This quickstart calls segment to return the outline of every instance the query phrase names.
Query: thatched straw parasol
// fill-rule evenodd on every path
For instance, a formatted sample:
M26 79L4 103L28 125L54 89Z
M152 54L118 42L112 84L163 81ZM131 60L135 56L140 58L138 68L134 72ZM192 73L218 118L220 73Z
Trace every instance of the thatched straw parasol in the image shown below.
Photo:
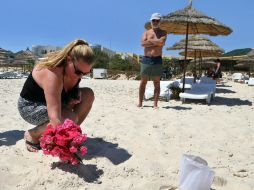
M20 52L15 53L15 58L13 63L11 64L16 65L23 68L21 69L25 71L27 67L27 70L31 70L37 59L37 57L33 52L28 49L30 48L28 48L24 51L25 50L18 51Z
M2 48L0 48L0 64L5 61L8 56L6 55L8 55L8 51Z
M214 67L217 63L213 60L210 58L209 59L205 60L207 59L203 60L202 59L202 64L205 69L206 67L206 69L210 67ZM195 62L193 61L195 60L191 60L191 63Z
M0 48L0 64L5 64L10 62L12 58L11 59L12 52L4 49L2 48Z
M195 58L194 57L196 56L197 58L197 56L202 58L203 57L218 57L222 55L222 52L220 51L216 51L200 50L191 50L187 52L187 57ZM180 55L184 56L185 52L183 51L179 53Z
M195 58L196 56L203 57L217 57L223 55L221 54L225 51L216 44L210 40L208 38L197 35L192 35L188 40L188 49L187 56L190 57ZM183 39L176 43L172 46L166 49L169 50L176 50L185 49L185 45L186 41L187 40ZM179 54L184 56L185 54L185 52L180 52Z
M196 72L196 57L199 57L200 59L203 57L217 57L222 55L223 52L224 54L224 50L207 38L197 35L192 35L188 40L188 49L187 56L190 57L194 58L195 62L195 74ZM183 39L176 43L172 46L166 49L169 50L174 50L185 49L185 45L186 41L187 40ZM181 52L180 51L180 55L185 55L185 51ZM194 83L195 81L195 76L194 78Z
M189 54L192 54L194 50L206 52L203 54L208 54L209 52L213 52L211 53L212 55L214 51L215 52L218 54L224 53L224 50L221 48L216 44L207 38L199 35L192 35L188 40L188 50L192 50L190 51L191 53ZM183 39L173 45L172 47L167 48L167 50L176 50L185 49L185 45L186 41L187 40ZM205 57L209 57L209 55L207 56L203 56ZM187 55L190 57L192 56Z
M229 35L232 31L229 27L221 23L215 19L207 16L201 12L196 10L197 9L192 8L192 1L190 0L190 5L183 9L174 12L162 17L162 19L160 27L165 30L169 33L178 34L186 34L185 55L185 60L183 78L183 90L184 92L185 82L185 75L187 54L188 42L188 34L206 34L214 36L219 35ZM146 23L145 26L146 29L150 29L151 27L150 23Z
M196 71L196 59L198 56L199 60L199 72L200 76L202 72L201 65L201 64L205 64L206 61L203 61L203 58L206 57L212 58L213 57L217 57L221 56L224 51L225 50L218 51L214 51L204 50L206 49L202 50L201 49L199 50L191 50L187 52L187 56L191 58L194 58L195 62L195 73ZM185 52L183 51L178 54L185 56ZM195 79L194 77L194 81L195 83Z
M254 49L252 49L247 55L248 58L253 58L254 60Z
M0 47L0 55L3 55L8 53L10 52Z
M36 59L36 57L34 53L27 48L25 51L23 50L20 51L15 54L15 59L22 59L20 60L27 59L25 60L30 59Z
M32 61L36 61L37 58L35 54L27 48L25 51L23 50L20 51L15 54L15 61L13 62L18 63L24 63Z
M249 66L247 64L243 63L236 63L238 64L234 65L234 67L241 68L249 68Z
M248 57L240 60L236 61L237 63L238 64L233 67L249 68L248 74L250 77L251 69L251 68L254 64L254 56L253 54L248 54ZM253 55L253 57L251 56Z
M221 35L229 35L232 31L232 29L218 21L215 18L209 17L197 10L192 7L192 1L190 1L190 5L185 8L181 10L176 11L165 16L163 16L160 24L160 28L164 30L169 34L169 33L178 34L186 34L187 26L188 28L188 34L206 34L214 36ZM149 21L145 25L146 30L147 29L151 29L151 25Z

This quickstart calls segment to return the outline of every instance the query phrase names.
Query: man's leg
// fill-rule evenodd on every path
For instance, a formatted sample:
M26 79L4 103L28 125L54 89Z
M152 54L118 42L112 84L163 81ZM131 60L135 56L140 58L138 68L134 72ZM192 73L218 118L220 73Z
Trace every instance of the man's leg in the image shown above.
M160 93L160 76L157 76L153 78L154 88L154 108L158 108L158 101Z
M145 91L146 85L148 80L148 76L141 75L141 79L139 89L139 102L137 106L138 107L142 107L143 99Z

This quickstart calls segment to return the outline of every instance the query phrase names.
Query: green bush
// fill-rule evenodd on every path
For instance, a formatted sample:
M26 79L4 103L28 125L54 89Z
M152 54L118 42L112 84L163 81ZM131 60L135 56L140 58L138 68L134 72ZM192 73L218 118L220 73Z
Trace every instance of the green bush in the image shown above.
M135 79L136 80L141 80L141 76L142 75L138 74Z
M174 83L170 85L169 88L171 90L172 94L172 98L175 99L179 99L180 98L179 95L182 91L182 89L178 86L180 85L174 85Z
M105 53L98 49L93 49L95 56L95 63L93 67L94 68L108 68L108 64L110 60L109 56Z
M122 59L120 55L115 55L112 57L110 57L105 53L98 49L93 49L95 56L95 63L93 67L94 68L104 68L113 70L128 71L139 71L140 67L138 64L134 64L127 60Z
M108 78L113 78L120 74L122 74L127 75L125 76L129 79L135 77L135 80L141 80L136 78L139 76L140 78L139 74L140 76L139 72L135 71L126 71L116 70L108 69Z
M127 60L122 59L120 55L116 55L112 57L109 64L109 69L115 70L128 71L138 71L138 69L137 64L134 64Z

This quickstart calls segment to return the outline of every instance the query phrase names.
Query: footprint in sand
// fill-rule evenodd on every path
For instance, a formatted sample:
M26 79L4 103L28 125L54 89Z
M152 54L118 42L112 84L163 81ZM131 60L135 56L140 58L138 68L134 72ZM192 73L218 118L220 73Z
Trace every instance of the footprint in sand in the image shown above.
M177 190L178 188L174 186L168 185L164 185L160 187L159 190Z
M240 170L236 172L238 173L235 173L232 175L238 177L243 178L248 176L247 170L243 169Z
M213 184L217 186L225 186L227 184L227 180L221 177L217 176L215 176L213 180Z

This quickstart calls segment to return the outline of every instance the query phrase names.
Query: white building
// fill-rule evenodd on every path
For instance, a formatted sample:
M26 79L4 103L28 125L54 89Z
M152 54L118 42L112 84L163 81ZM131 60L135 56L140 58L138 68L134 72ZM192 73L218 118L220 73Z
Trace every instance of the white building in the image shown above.
M47 45L46 46L40 45L35 45L37 46L32 46L32 51L36 56L40 57L44 57L47 53L52 52L58 51L58 50L62 49L62 47Z
M93 71L93 78L98 79L102 79L107 78L107 69L101 68L94 68Z
M98 49L107 54L109 57L112 57L117 53L112 50L102 46L98 44L90 44L90 47L93 49Z

